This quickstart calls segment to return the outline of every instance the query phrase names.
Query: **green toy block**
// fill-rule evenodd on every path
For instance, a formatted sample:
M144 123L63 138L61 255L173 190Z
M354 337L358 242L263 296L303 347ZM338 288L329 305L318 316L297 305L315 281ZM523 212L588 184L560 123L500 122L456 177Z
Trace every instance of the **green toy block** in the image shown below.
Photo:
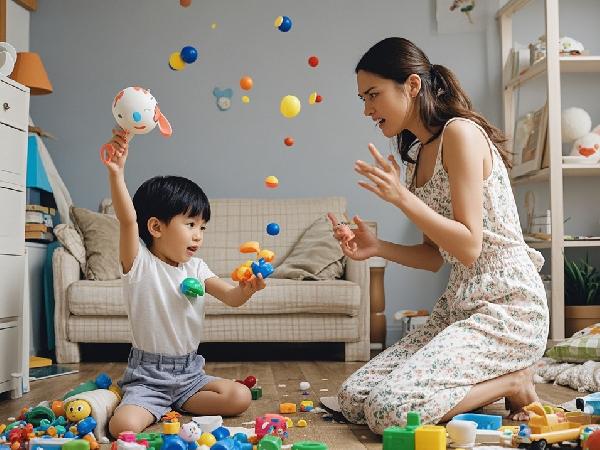
M148 450L161 450L163 443L163 441L161 433L154 432L150 433L140 433L136 435L136 441L146 440L148 443Z
M294 443L292 446L292 450L328 450L328 446L324 443L316 441L301 441Z
M62 449L65 450L90 450L90 442L84 439L73 439L63 444Z
M409 411L407 415L407 423L406 428L410 428L414 429L421 425L420 416L421 415L417 412L413 411Z
M383 450L415 450L415 430L411 428L406 428L394 426L385 429L383 435Z
M262 388L260 387L253 387L255 388L251 388L252 401L253 400L257 400L261 398L262 396Z
M265 435L259 442L258 446L258 450L281 450L282 441L279 437L271 435Z

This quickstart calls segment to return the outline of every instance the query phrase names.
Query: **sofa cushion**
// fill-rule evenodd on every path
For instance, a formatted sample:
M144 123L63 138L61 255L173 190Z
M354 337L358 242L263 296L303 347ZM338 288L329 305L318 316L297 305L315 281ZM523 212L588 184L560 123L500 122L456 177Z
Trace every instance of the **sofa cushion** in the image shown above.
M258 241L262 248L272 250L276 255L274 263L275 268L284 261L307 228L319 217L329 212L343 216L346 210L346 200L342 197L323 197L317 198L255 199L246 198L240 199L211 199L211 219L207 226L202 247L198 250L198 255L205 261L214 273L223 278L229 278L232 270L248 259L247 255L239 253L239 245L247 241ZM266 225L272 222L279 223L281 232L273 237L266 233Z
M279 265L272 276L276 278L283 278L297 280L325 280L338 279L343 276L344 268L343 262L344 256L339 244L333 236L331 225L326 215L321 215L308 227L285 260Z
M88 280L114 280L120 278L119 263L119 224L117 219L113 216L94 212L85 208L71 207L70 214L76 229L81 235L84 242L86 253L86 264L85 275Z
M54 233L58 240L65 249L79 262L82 273L85 273L86 269L86 252L82 236L80 234L75 228L70 225L64 224L58 224L54 229Z
M360 306L360 288L357 284L343 280L311 281L299 281L283 279L268 279L268 288L259 292L248 302L240 308L228 307L208 294L205 310L206 315L292 314L296 313L333 314L351 316L358 316ZM121 280L101 281L80 280L71 284L67 291L67 300L71 314L81 316L125 316L126 312L123 301Z

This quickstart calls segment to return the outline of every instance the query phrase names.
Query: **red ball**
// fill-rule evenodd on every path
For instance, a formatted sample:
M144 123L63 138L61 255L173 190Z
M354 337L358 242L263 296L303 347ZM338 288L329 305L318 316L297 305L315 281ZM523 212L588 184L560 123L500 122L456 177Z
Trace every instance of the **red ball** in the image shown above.
M295 142L293 138L291 137L286 137L284 140L284 144L289 147L293 146Z
M255 379L257 378L251 375L244 379L243 384L244 384L250 389L255 386L257 380Z
M318 94L315 99L315 102L318 103L322 102L322 96Z
M319 61L318 57L313 55L308 58L308 64L313 68L318 66L319 62Z
M590 450L600 450L600 430L597 430L590 434L590 435L586 441L584 443L584 448L586 448Z
M180 5L183 7L189 7L191 5L191 1L193 0L180 0Z

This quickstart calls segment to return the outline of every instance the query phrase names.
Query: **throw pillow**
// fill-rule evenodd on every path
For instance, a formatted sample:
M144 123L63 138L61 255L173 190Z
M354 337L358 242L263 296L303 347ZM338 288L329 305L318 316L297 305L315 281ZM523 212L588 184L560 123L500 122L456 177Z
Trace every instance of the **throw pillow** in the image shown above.
M87 279L92 280L112 280L120 278L119 257L119 224L117 219L113 216L94 212L85 208L71 207L70 211L70 215L75 227L82 237L84 243L86 254L86 267L84 273Z
M273 275L274 278L282 278L300 280L323 280L341 278L344 271L344 256L337 240L333 237L331 224L324 214L318 218L308 227L285 260L278 266Z
M600 361L600 322L594 325L579 331L569 338L559 343L546 351L545 356L549 357L557 361L572 362L585 362L591 360L596 361Z
M86 251L82 237L76 229L71 226L64 224L59 224L54 229L54 233L61 245L79 262L82 273L85 273L86 267Z

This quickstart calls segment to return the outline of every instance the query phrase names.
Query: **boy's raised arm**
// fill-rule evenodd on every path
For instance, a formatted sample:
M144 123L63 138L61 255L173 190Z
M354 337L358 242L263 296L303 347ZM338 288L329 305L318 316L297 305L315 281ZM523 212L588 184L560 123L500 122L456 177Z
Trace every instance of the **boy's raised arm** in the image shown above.
M114 129L112 138L109 144L113 146L116 151L110 161L105 162L109 175L109 181L114 209L120 225L120 257L123 273L129 272L137 255L139 248L137 218L131 197L128 191L124 178L124 168L128 153L128 141L126 133L120 129Z

